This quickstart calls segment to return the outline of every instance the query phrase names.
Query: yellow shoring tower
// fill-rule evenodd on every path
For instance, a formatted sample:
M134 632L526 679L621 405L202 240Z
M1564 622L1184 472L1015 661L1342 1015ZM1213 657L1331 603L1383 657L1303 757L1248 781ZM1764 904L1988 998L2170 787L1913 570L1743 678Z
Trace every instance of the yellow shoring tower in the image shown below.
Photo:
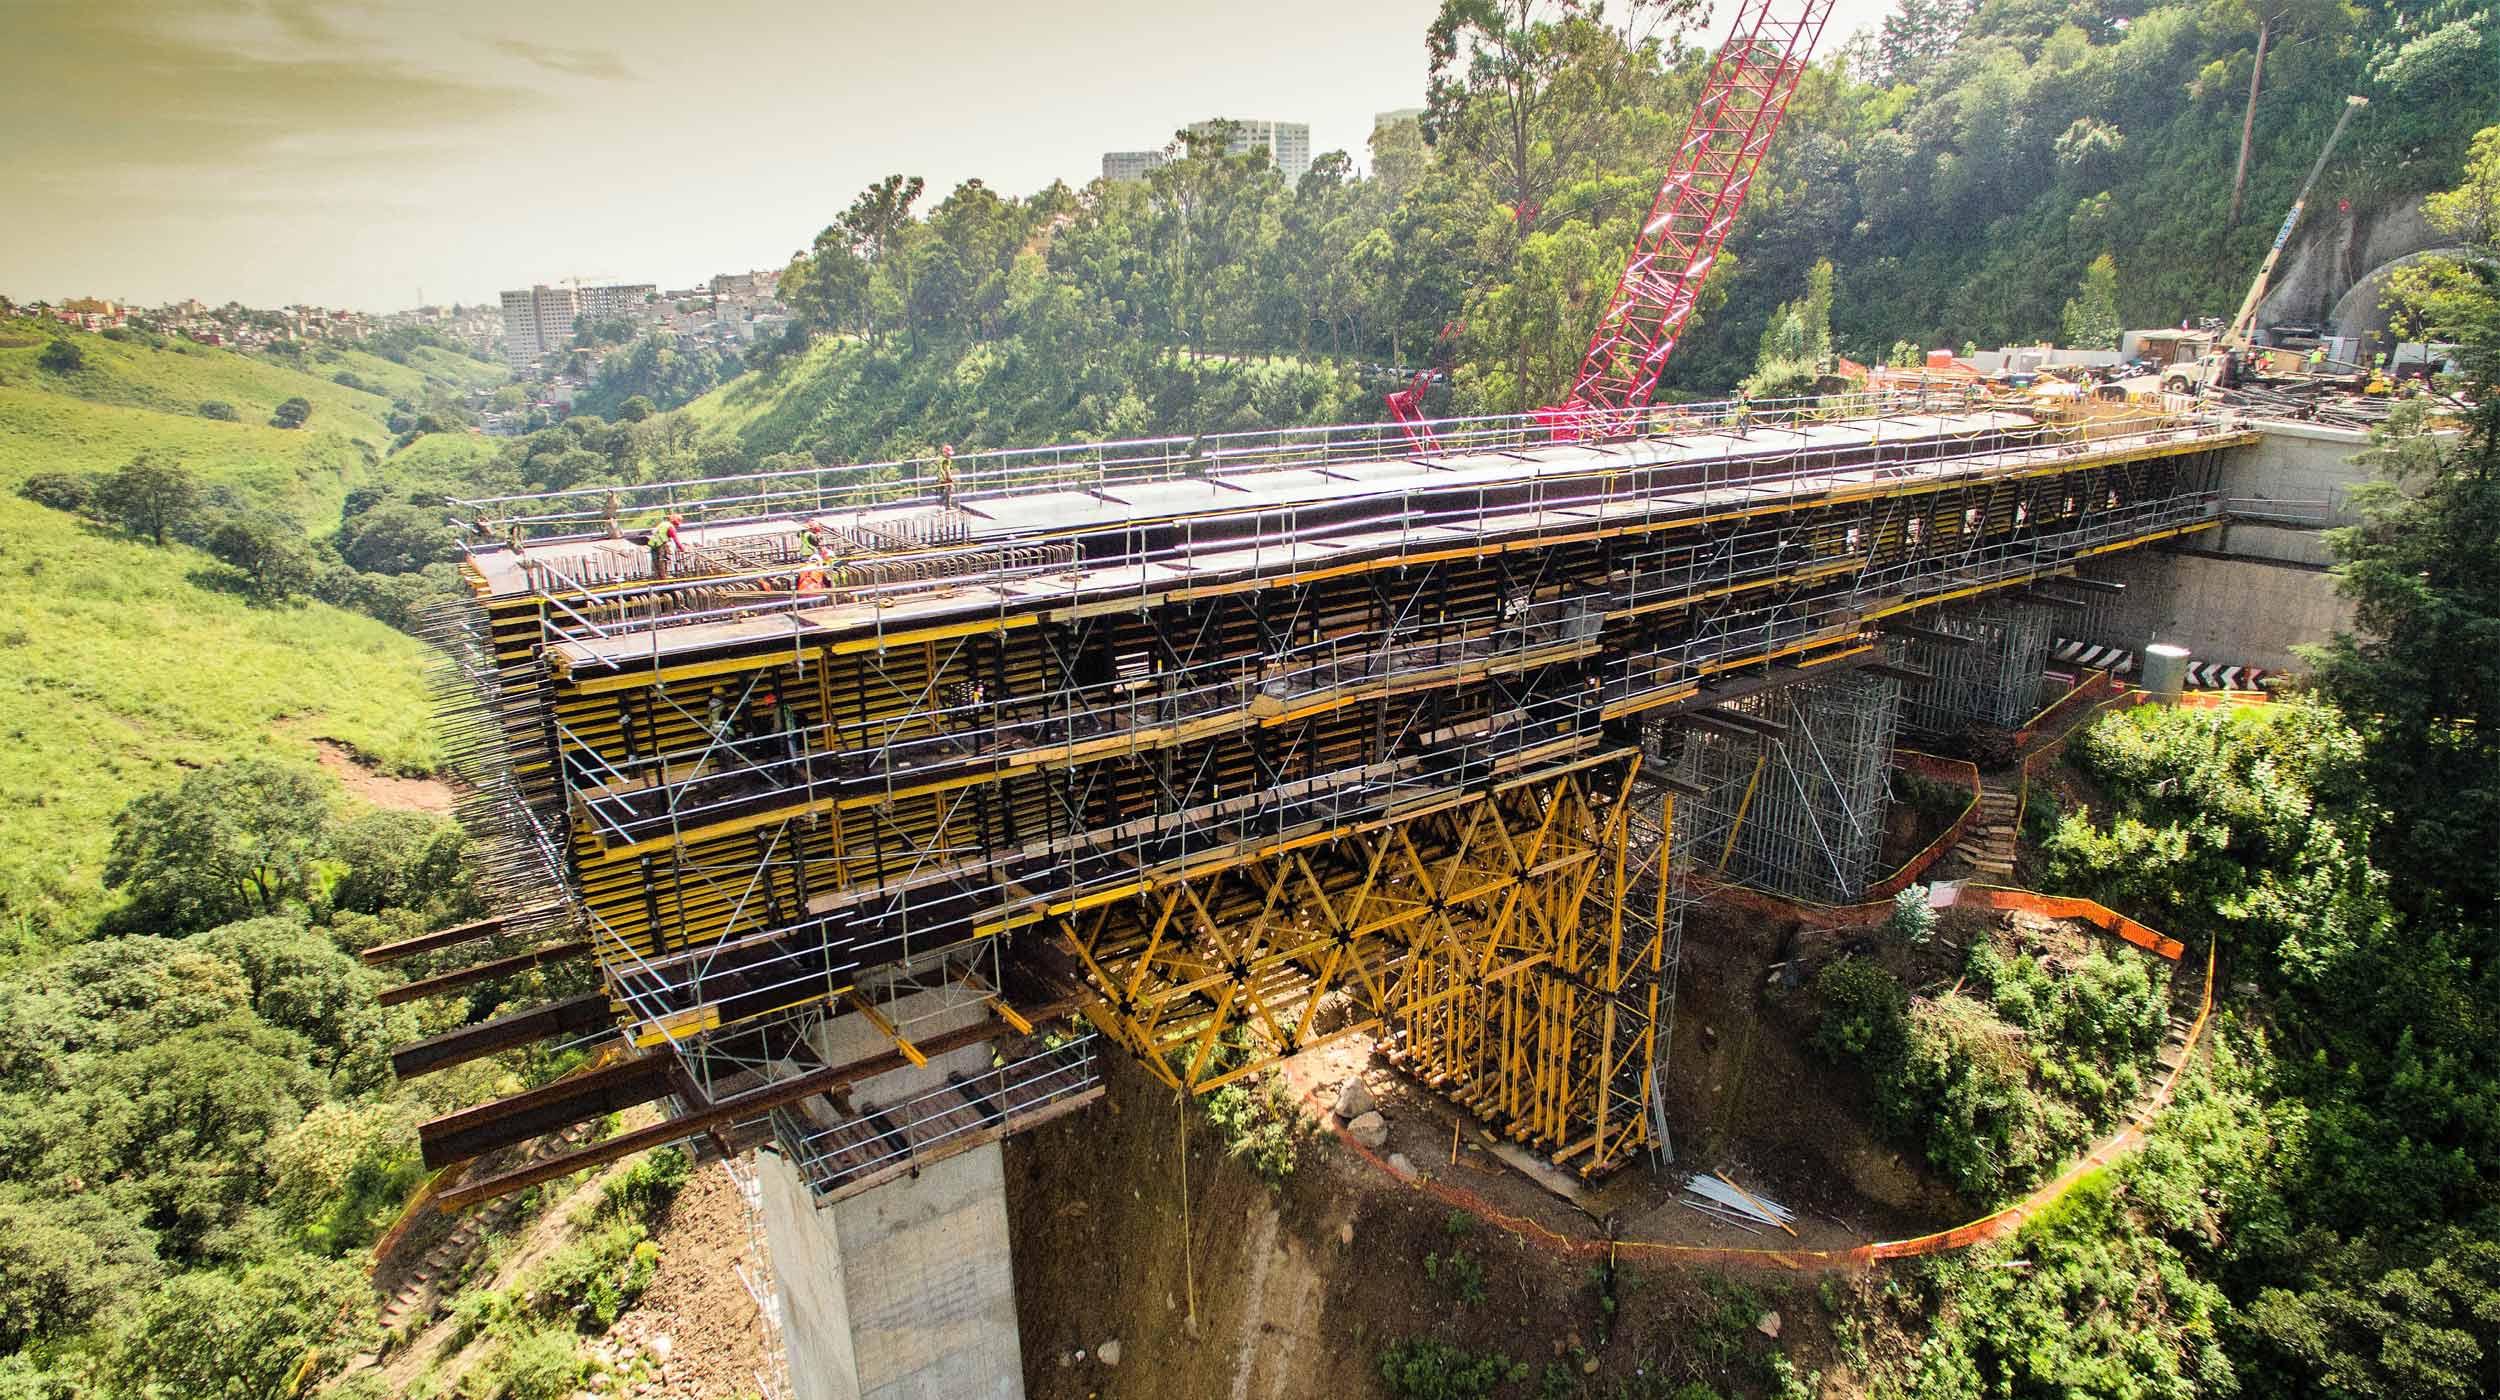
M1065 938L1105 996L1089 1013L1099 1028L1134 1051L1170 1085L1202 1092L1260 1071L1285 1054L1361 1032L1383 1040L1402 1067L1501 1130L1592 1176L1616 1168L1653 1143L1645 1108L1663 957L1664 888L1640 877L1627 838L1638 755L1609 754L1272 852L1214 875L1180 879L1062 924Z

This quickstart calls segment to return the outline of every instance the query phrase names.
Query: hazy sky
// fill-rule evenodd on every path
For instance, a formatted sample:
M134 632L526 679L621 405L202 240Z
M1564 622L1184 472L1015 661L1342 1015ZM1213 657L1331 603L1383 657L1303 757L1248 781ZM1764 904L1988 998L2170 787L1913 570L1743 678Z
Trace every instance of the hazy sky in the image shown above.
M970 176L1012 195L1097 174L1102 150L1160 146L1181 123L1214 115L1309 121L1315 150L1361 150L1375 112L1422 102L1425 28L1438 0L1254 0L1248 3L808 0L1 0L0 177L11 210L0 222L0 291L25 300L91 294L153 303L190 296L260 305L312 302L385 310L416 303L489 300L500 288L574 278L686 285L713 272L780 265L869 182L893 170L927 176L932 199ZM1888 0L1840 0L1825 49L1887 9Z

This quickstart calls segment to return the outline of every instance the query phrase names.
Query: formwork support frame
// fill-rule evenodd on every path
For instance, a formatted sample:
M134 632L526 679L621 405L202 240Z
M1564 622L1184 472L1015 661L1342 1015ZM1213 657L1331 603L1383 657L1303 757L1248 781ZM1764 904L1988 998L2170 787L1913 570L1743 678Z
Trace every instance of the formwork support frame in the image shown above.
M1629 908L1647 873L1630 855L1638 756L1619 751L1292 845L1221 873L1162 882L1137 898L1083 912L1058 927L1102 998L1087 1014L1173 1087L1202 1093L1262 1071L1283 1056L1359 1032L1377 1036L1405 1068L1497 1128L1592 1177L1620 1166L1651 1146L1659 995L1670 949L1663 894L1651 883L1649 912Z
M1679 778L1701 795L1694 799L1694 848L1707 876L1813 900L1842 903L1857 898L1875 869L1880 850L1889 765L1900 706L1900 682L1868 671L1749 695L1722 707L1754 724L1719 724L1687 734Z
M2014 729L2036 706L2041 673L2053 639L2054 622L2049 608L2016 600L1988 599L1940 611L1923 622L1932 629L1970 639L1965 645L1913 639L1908 645L1908 662L1932 678L1908 688L1903 695L1903 727L1925 734L1951 736L1972 727Z

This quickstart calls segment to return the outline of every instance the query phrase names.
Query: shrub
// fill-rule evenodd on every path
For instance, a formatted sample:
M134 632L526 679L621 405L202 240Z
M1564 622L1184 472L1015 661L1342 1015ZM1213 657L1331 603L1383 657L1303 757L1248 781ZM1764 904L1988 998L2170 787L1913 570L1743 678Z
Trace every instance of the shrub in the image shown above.
M541 1267L530 1290L536 1314L551 1320L567 1319L584 1332L604 1332L641 1295L657 1272L658 1248L649 1241L647 1228L639 1221L619 1220L596 1229L555 1252Z
M300 429L313 413L313 407L309 401L299 396L290 398L279 404L269 421L271 426L286 429Z
M198 404L197 413L203 418L217 421L232 422L239 421L239 414L232 404L224 401L210 400Z
M1811 1043L1821 1052L1834 1059L1862 1057L1884 1065L1900 1053L1908 996L1897 979L1879 964L1866 958L1847 958L1826 966L1816 977L1812 988L1823 1010Z
M1207 1097L1205 1110L1224 1141L1229 1155L1242 1161L1270 1187L1280 1186L1296 1168L1302 1119L1281 1076L1271 1071L1226 1085Z
M487 1364L487 1372L495 1393L509 1400L561 1400L582 1388L589 1375L589 1363L578 1351L575 1337L559 1329L550 1328L520 1333L506 1340Z
M1978 1201L2034 1179L2052 1160L2057 1133L2049 1119L2053 1104L2031 1089L2029 1056L2017 1031L1976 998L1956 994L1918 1002L1906 1017L1903 1051L1896 1064L1879 1077L1878 1111L1888 1125L1922 1143L1927 1159L1967 1196Z
M42 369L57 374L72 373L85 368L85 358L82 350L67 337L55 337L38 356L37 363Z
M647 1222L665 1213L693 1172L692 1158L683 1150L674 1146L656 1149L630 1169L605 1183L596 1214L603 1218L626 1218Z
M1886 934L1900 941L1913 945L1924 945L1933 935L1937 926L1937 915L1931 904L1927 887L1914 884L1896 892L1891 902L1891 910L1884 925Z
M1473 1354L1450 1343L1428 1339L1413 1339L1384 1350L1380 1362L1381 1375L1391 1395L1400 1400L1481 1400L1494 1394L1498 1386L1527 1379L1529 1368L1499 1353Z
M19 484L16 494L30 502L53 509L75 513L84 511L94 502L95 488L91 477L61 472L45 472L31 475Z

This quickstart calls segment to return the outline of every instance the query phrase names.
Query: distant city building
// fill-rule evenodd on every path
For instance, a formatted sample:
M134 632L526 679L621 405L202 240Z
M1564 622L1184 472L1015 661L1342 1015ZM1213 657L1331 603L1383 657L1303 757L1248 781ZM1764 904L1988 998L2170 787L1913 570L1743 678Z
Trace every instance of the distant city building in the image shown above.
M1101 161L1102 179L1115 183L1142 179L1147 172L1165 163L1167 159L1165 152L1157 150L1104 152Z
M1225 154L1240 155L1255 151L1265 153L1289 187L1297 183L1313 162L1309 124L1260 120L1212 119L1191 124L1186 130L1200 136L1212 135L1218 126L1228 120L1232 130ZM1140 179L1172 157L1165 149L1104 152L1101 159L1102 178L1113 183Z
M647 304L657 297L657 284L617 284L579 288L579 315L594 320L622 317L629 320L637 320L644 314ZM506 293L507 305L513 294Z
M744 299L771 298L777 294L779 273L769 270L756 270L747 272L718 274L711 278L709 285L712 295L717 298L740 298Z
M581 297L574 288L560 285L552 287L541 284L526 290L508 290L501 293L506 358L516 370L528 368L543 355L565 345L572 335L574 324L581 311Z
M1227 155L1241 155L1255 150L1265 152L1288 186L1295 185L1311 166L1312 157L1309 124L1253 120L1230 119L1232 134L1227 146ZM1223 119L1215 119L1192 124L1189 129L1194 134L1212 134Z

